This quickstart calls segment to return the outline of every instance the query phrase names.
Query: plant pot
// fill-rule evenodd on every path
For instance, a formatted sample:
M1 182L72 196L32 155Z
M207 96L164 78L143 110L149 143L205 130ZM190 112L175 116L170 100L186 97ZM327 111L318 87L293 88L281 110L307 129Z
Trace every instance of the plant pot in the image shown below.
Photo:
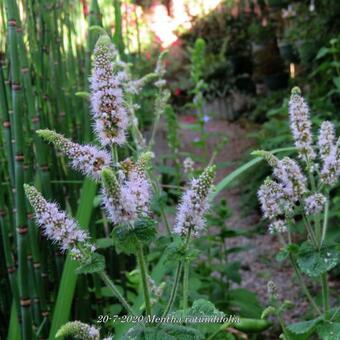
M295 42L295 45L298 51L300 60L302 64L308 64L313 60L316 55L318 51L318 45L315 41L311 40L299 40Z
M277 73L269 75L268 75L264 77L264 81L267 86L270 90L274 91L286 88L288 85L288 80L289 78L287 73Z
M299 61L299 56L297 51L294 45L288 41L282 40L278 42L278 45L281 57L286 61L289 63L298 63Z

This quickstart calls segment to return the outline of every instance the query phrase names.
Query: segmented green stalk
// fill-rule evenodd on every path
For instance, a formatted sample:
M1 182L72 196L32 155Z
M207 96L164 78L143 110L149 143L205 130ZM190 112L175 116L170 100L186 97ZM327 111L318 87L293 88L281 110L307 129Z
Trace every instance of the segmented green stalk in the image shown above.
M23 167L24 155L24 145L22 120L23 116L22 97L20 79L20 67L17 48L17 24L14 6L14 1L10 0L6 0L6 4L8 25L8 39L11 71L12 93L13 119L14 124L13 128L15 163L15 214L17 238L18 260L18 279L20 299L20 311L22 323L22 337L24 340L32 338L31 299L30 301L29 288L26 281L28 276L27 259L27 236L28 230L27 225L25 205L25 198L23 186L24 180L24 171Z

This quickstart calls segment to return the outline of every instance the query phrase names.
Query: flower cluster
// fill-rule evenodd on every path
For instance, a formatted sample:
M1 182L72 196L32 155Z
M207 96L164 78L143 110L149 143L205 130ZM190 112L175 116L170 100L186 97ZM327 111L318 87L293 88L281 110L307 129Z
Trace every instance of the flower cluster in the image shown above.
M78 259L82 259L82 254L78 247L80 244L83 250L95 251L95 247L88 242L89 235L79 227L75 220L67 216L65 212L61 211L55 203L51 203L45 200L41 193L37 191L35 187L25 184L24 187L26 195L30 203L34 210L37 223L42 229L45 236L60 246L61 251L71 250L71 254Z
M290 97L289 105L290 125L293 137L295 141L296 146L302 159L308 162L314 159L316 155L312 147L312 142L311 123L310 119L309 108L303 97L301 96L301 92L299 88L296 87L292 89L291 99Z
M321 158L324 159L330 154L336 142L335 129L334 125L330 122L328 121L324 121L321 125L319 132L318 144L319 152Z
M102 35L97 42L94 51L94 57L92 74L91 79L91 103L94 122L95 130L100 141L103 146L119 144L118 145L124 144L126 140L126 130L128 126L128 117L126 109L124 105L123 92L123 83L126 79L126 75L124 71L114 66L114 61L117 56L113 45L107 35Z
M261 186L258 192L258 196L261 206L262 211L265 218L272 220L279 216L284 215L288 212L292 212L292 204L287 195L285 194L283 186L281 183L278 183L270 179L266 179L264 183Z
M81 145L73 142L62 135L50 130L38 130L37 133L46 140L54 144L55 148L65 156L71 160L71 165L74 169L79 171L86 175L91 177L96 180L100 179L101 170L105 167L108 167L111 163L111 159L110 154L93 146L89 145Z
M115 224L126 223L132 223L139 218L147 216L149 212L149 204L151 197L151 186L145 172L145 163L144 165L143 155L137 163L132 162L131 160L127 160L121 163L122 170L118 172L118 179L111 169L104 169L102 174L103 182L103 187L102 194L104 207L110 220Z
M258 154L264 157L273 168L273 175L277 181L267 179L261 186L258 192L258 197L264 217L270 219L269 231L272 233L277 232L281 233L287 231L287 228L284 221L285 217L290 215L293 211L295 203L299 201L307 191L307 180L305 176L302 172L298 164L292 159L288 157L285 157L281 160L277 159L275 156L268 152L259 151Z
M253 154L263 157L273 169L273 175L275 181L268 179L262 184L258 192L258 197L264 217L270 220L269 228L270 232L282 232L287 230L286 221L292 217L296 207L301 207L304 214L308 216L322 212L328 199L321 192L310 192L308 188L307 179L297 162L288 157L283 157L282 161L269 152L263 151L256 151ZM311 131L311 124L309 110L308 106L301 95L299 88L293 88L289 104L290 124L293 137L300 156L307 164L307 171L309 171L311 178L311 187L316 188L314 174L318 172L319 166L315 162L316 154ZM317 142L318 156L321 162L320 180L319 187L321 188L334 185L339 178L340 174L340 139L336 140L335 127L330 121L324 121L321 125Z
M188 232L192 232L196 235L205 228L205 221L204 216L209 207L208 197L210 192L215 174L215 167L209 165L205 170L197 179L193 179L189 188L184 192L180 205L179 203L174 232L181 235L187 235Z
M79 321L71 321L73 322L68 322L59 329L56 335L56 338L61 337L73 337L78 339L87 340L100 340L100 334L98 329L93 326L83 323Z
M305 213L308 215L316 214L321 212L323 209L326 202L326 198L323 194L319 193L316 193L309 196L305 199L304 204Z

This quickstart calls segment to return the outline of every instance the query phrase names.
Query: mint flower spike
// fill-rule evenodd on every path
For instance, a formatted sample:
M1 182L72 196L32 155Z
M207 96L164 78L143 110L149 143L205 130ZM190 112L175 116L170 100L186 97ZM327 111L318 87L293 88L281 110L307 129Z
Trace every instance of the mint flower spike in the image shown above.
M151 197L151 186L145 174L144 169L138 166L131 161L127 160L124 165L126 166L125 171L119 171L118 178L111 169L104 169L102 173L103 187L102 191L103 203L108 219L115 224L128 223L134 223L138 218L145 217L149 214L149 205Z
M64 211L59 210L57 204L48 202L36 188L27 184L24 184L24 188L27 199L33 208L36 221L42 230L44 235L53 242L58 244L62 252L70 250L73 257L78 260L82 260L84 257L84 252L93 252L96 248L88 242L89 236L86 231L82 230L74 219L68 217Z
M324 162L326 158L330 153L336 142L335 128L334 124L328 121L324 121L321 125L319 132L318 143L320 157Z
M285 194L292 203L296 202L304 195L307 190L307 179L301 170L297 162L292 159L288 157L284 157L283 159L278 161L277 165L274 167L273 174L276 179L282 184L283 188Z
M325 196L323 194L319 193L315 193L307 197L304 202L304 209L306 214L308 215L317 214L323 211L324 208L327 200Z
M311 124L309 108L303 97L301 95L301 91L298 87L294 87L291 92L291 98L290 96L289 106L290 126L293 138L296 146L299 152L299 156L306 162L310 162L311 160L315 159L316 155L312 147L313 140L312 142Z
M79 171L97 181L100 179L101 170L111 164L111 157L109 153L105 151L90 145L81 145L74 142L60 134L56 133L57 132L50 130L46 129L44 130L37 130L36 133L41 137L47 141L53 144L57 151L58 151L63 155L70 159L70 164L74 169Z
M339 179L340 175L340 138L338 138L338 140L336 144L332 146L329 155L324 159L323 166L322 168L320 178L321 176L321 182L327 185L331 186L335 184Z
M91 99L91 104L94 123L94 129L100 142L104 146L121 145L126 142L126 132L128 125L128 116L123 97L123 93L124 83L127 79L127 75L123 67L118 67L116 50L108 35L101 35L98 40L95 47L92 74L90 79Z
M88 340L100 340L100 334L98 329L93 326L83 323L79 321L71 321L73 322L68 322L61 327L56 334L56 338L63 337L73 337L77 339Z
M262 212L264 217L269 219L273 219L281 215L291 212L293 208L293 204L287 195L284 190L284 186L280 183L278 183L268 178L264 182L260 187L257 194L261 207Z
M181 235L187 235L189 231L192 231L193 235L198 235L205 227L205 220L204 216L209 207L208 197L212 189L213 180L215 176L215 166L208 166L198 178L192 180L189 188L185 192L177 209L176 224L174 228L174 233Z

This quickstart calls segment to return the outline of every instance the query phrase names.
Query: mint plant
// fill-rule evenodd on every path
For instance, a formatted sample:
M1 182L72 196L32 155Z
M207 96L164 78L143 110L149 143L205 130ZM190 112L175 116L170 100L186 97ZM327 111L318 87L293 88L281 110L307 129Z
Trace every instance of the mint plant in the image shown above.
M138 127L138 121L135 115L136 106L134 102L134 95L139 93L146 82L152 81L159 90L156 100L156 123L165 109L168 92L165 88L165 82L162 78L165 71L160 60L154 73L139 80L132 79L128 65L118 60L118 55L108 36L102 34L95 45L90 94L94 130L99 145L80 145L54 131L48 130L38 130L37 134L50 143L64 156L70 160L70 166L102 185L101 194L102 204L107 218L114 227L112 231L112 243L118 251L136 255L142 286L144 316L152 316L156 310L165 317L172 312L182 278L182 305L185 310L189 305L188 300L190 257L189 253L191 240L205 229L205 214L208 208L208 197L211 190L214 177L214 166L210 166L197 178L192 180L190 186L185 190L177 211L176 223L172 230L167 230L173 235L178 234L177 239L179 243L178 256L178 265L172 290L168 303L165 307L155 305L164 289L156 286L149 274L149 267L145 253L146 244L153 240L157 232L156 227L157 221L153 218L150 204L153 194L159 194L159 185L152 169L153 153L150 151L153 143L154 131L148 144ZM88 232L84 231L73 218L59 208L56 203L48 202L33 186L25 184L25 192L29 202L34 210L35 219L46 237L58 245L62 252L68 252L79 264L77 271L81 274L97 274L124 308L126 313L133 316L141 313L135 309L106 272L104 256L98 252ZM76 321L65 324L58 332L56 336L72 336L84 339L100 339L98 328ZM120 148L126 154L128 149L133 151L131 157L120 160ZM190 333L188 329L178 327L177 333ZM143 333L146 328L140 325L135 330ZM162 214L163 219L167 220L167 216Z
M340 257L337 244L327 238L330 204L330 194L340 177L340 138L336 138L334 125L330 122L326 121L321 124L317 141L313 137L308 104L301 95L300 88L294 87L292 92L289 104L290 128L298 156L298 160L288 157L280 159L270 152L264 151L256 151L255 154L264 158L273 169L273 176L265 180L258 191L258 195L263 215L269 222L269 231L277 235L283 247L278 256L279 260L289 259L293 267L302 290L309 301L314 313L314 319L295 325L284 326L281 316L280 320L285 339L290 339L289 333L309 336L316 331L320 334L335 332L338 328L337 317L337 310L331 310L329 291L328 272L339 263ZM304 281L303 273L320 282L322 297L322 306L320 306ZM297 235L301 223L303 227L304 241L299 243Z

